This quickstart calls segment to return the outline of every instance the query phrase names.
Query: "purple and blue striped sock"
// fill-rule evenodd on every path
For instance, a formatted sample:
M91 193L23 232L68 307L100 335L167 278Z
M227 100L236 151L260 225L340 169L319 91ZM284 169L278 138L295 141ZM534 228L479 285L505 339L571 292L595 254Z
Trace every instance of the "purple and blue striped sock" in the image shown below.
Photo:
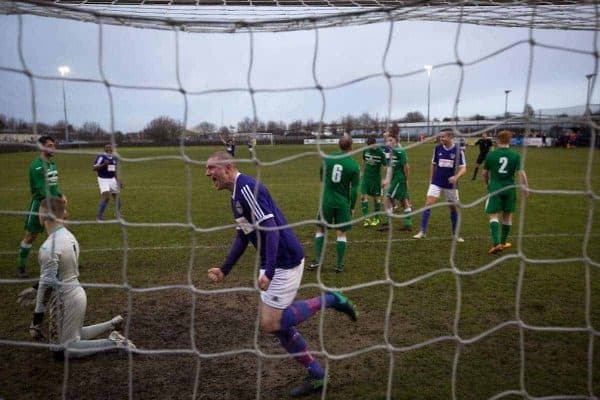
M281 321L281 329L284 330L297 325L306 320L322 309L322 304L323 296L319 295L310 299L296 301L285 309L283 311ZM337 301L334 295L330 293L326 293L324 296L325 302L325 308L331 307Z
M278 338L283 348L290 354L295 354L294 358L307 369L310 376L321 380L324 377L325 373L321 365L310 353L306 342L302 335L298 332L296 328L293 326L287 329L282 329L275 334Z

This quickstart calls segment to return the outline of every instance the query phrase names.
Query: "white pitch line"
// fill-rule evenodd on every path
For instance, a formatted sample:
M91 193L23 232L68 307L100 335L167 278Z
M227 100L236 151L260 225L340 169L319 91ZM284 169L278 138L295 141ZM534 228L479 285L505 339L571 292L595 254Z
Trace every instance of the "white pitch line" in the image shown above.
M172 246L152 246L130 247L126 250L131 251L166 250L172 250L191 249L191 246L174 245ZM560 234L531 234L521 235L525 238L541 238L564 237L583 237L583 234L558 233ZM99 248L81 249L81 253L121 252L125 249L121 247L115 247L113 248ZM230 243L223 245L199 245L192 247L195 249L211 249L230 248ZM350 244L388 243L386 239L378 240L348 240ZM453 238L450 235L446 236L440 236L428 237L423 241L449 241ZM392 242L415 242L418 240L411 237L406 238L401 238L391 239ZM9 255L16 254L18 250L2 250L0 255ZM482 236L462 236L466 240L475 240L482 239ZM335 245L335 240L329 240L327 245ZM303 246L314 244L310 241L308 242L302 242ZM591 237L598 237L600 234L592 234ZM31 253L38 253L34 249Z

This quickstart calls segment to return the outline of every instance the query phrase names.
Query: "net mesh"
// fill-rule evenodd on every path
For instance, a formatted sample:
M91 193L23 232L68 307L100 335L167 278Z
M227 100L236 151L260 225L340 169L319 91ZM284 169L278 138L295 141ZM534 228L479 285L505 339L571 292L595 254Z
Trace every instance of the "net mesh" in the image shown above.
M252 2L114 1L0 2L0 13L17 14L19 22L18 50L21 64L19 68L0 67L4 71L21 74L30 80L34 128L37 108L36 80L61 80L56 76L42 76L31 71L23 56L23 14L74 19L98 23L99 44L98 65L102 79L66 78L74 82L98 82L106 87L109 101L111 131L114 131L115 89L163 90L181 94L184 100L183 121L187 127L189 97L230 91L248 93L252 101L253 119L258 118L255 96L260 93L300 90L307 88L264 89L252 86L254 32L303 29L314 29L315 43L312 70L314 85L308 88L319 91L322 102L320 120L322 125L327 101L327 90L352 85L369 77L365 76L339 85L326 87L320 84L317 70L319 46L319 28L337 25L360 24L389 21L389 36L381 60L382 70L370 75L384 77L388 87L388 122L391 112L394 81L423 71L392 72L385 66L394 27L398 21L417 20L459 22L455 41L459 42L462 23L530 27L530 67L526 85L525 104L529 94L534 50L539 47L586 55L594 59L594 69L598 70L597 36L598 8L596 3L580 2L535 3L529 2L451 2L351 1L329 1L274 2ZM395 238L392 230L388 231L384 278L338 288L344 292L379 286L388 291L382 343L343 353L327 352L324 340L325 313L320 314L319 332L320 342L314 353L323 357L327 368L334 362L377 351L389 352L386 398L393 398L395 355L445 342L455 344L451 378L451 396L457 399L457 375L465 346L480 342L507 327L516 327L519 332L520 371L518 387L494 394L493 399L514 396L537 398L528 393L526 378L526 352L525 335L529 332L584 333L588 338L586 377L587 392L574 395L554 394L543 398L597 398L594 386L594 364L596 339L600 334L592 323L592 270L600 265L590 254L595 206L600 197L593 189L592 180L596 136L592 135L585 167L585 190L533 189L533 193L543 195L560 195L588 199L588 215L581 245L581 256L549 259L528 257L523 250L523 241L527 236L524 225L527 203L523 195L520 200L517 251L494 260L475 269L462 269L456 262L457 242L453 240L448 260L448 265L411 279L399 281L394 278L395 261L390 258L392 246L402 240ZM182 138L179 155L159 157L120 158L125 164L162 160L175 160L183 163L187 184L185 222L141 223L127 221L127 216L106 222L118 224L122 237L122 282L118 284L88 283L87 288L118 289L127 291L128 320L126 327L131 325L134 295L181 289L191 293L190 326L191 347L154 350L139 348L128 354L128 397L133 398L134 355L191 355L197 359L193 392L193 398L203 397L201 365L206 359L250 354L257 357L256 392L251 397L261 398L264 360L287 358L287 354L270 354L261 350L258 323L255 324L253 347L213 353L204 351L195 332L198 299L204 295L243 293L257 293L257 287L233 287L221 289L203 289L194 284L197 261L195 249L206 247L197 243L196 234L210 234L233 226L227 225L202 228L193 223L192 202L193 168L204 165L203 161L190 157ZM174 30L177 87L122 85L109 82L103 68L103 24L116 24ZM180 78L179 30L199 32L213 31L230 32L241 30L248 33L250 61L246 88L197 91L187 91ZM580 326L539 326L528 323L520 316L526 265L582 263L585 267L585 324ZM438 336L412 345L398 346L391 337L390 321L395 289L409 287L448 272L454 276L456 298L451 335ZM128 240L128 230L141 227L161 229L180 228L189 229L191 240L186 283L142 288L130 284L128 279L129 255L133 249ZM491 270L510 260L518 261L519 269L514 302L514 318L500 322L491 328L469 337L460 334L459 326L463 299L463 279ZM594 30L590 51L535 42L533 28ZM239 160L257 165L259 180L261 168L277 166L311 155L326 156L318 142L317 151L298 154L272 161L261 160L254 152L251 158ZM458 115L458 108L466 63L462 62L457 45L453 64L461 69L461 77L454 104L454 116ZM48 347L39 343L1 339L0 343L13 346ZM323 292L330 289L318 271L315 284L302 285ZM64 362L63 397L67 397L71 365L68 360ZM590 114L585 114L579 119L595 130L597 126ZM460 210L476 207L485 201L485 196L469 204L460 204ZM500 51L470 62L476 64L501 53ZM319 222L313 219L294 223L294 227ZM1 210L3 215L23 215L20 211ZM9 284L19 282L11 279L0 279L0 283ZM524 165L527 165L527 148L523 151ZM421 214L424 208L413 211L413 215ZM74 220L73 225L91 223ZM329 395L326 389L320 397L325 398ZM474 137L482 132L478 131L468 134ZM531 116L524 119L535 124ZM408 151L420 143L407 146Z
M176 1L153 2L143 1L59 1L51 2L46 1L0 2L0 13L13 14L29 14L89 21L148 28L171 29L175 26L183 30L193 32L232 32L249 29L256 31L285 31L388 21L408 21L412 20L449 22L512 27L526 27L551 29L592 30L596 29L596 10L594 2L570 1L552 2L510 1L481 1L473 2L451 1L381 1L377 0L361 1L341 0L311 1L212 1L208 2Z

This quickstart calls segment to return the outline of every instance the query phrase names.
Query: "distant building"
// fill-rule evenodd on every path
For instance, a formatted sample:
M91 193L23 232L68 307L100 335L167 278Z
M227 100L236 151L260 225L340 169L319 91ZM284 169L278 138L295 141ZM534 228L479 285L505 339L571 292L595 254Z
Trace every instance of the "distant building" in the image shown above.
M36 142L40 135L36 135L31 133L20 133L6 132L7 131L0 133L0 142L7 143L36 143Z

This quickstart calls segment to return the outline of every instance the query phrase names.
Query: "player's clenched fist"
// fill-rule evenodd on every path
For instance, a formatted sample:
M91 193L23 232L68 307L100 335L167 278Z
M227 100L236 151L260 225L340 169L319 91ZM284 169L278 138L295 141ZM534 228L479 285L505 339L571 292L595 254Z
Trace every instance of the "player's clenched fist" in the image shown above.
M258 280L258 286L260 290L266 291L268 288L270 284L271 280L267 277L265 275L261 275Z
M208 271L208 276L210 280L214 282L218 282L224 279L224 274L220 268L210 268Z

